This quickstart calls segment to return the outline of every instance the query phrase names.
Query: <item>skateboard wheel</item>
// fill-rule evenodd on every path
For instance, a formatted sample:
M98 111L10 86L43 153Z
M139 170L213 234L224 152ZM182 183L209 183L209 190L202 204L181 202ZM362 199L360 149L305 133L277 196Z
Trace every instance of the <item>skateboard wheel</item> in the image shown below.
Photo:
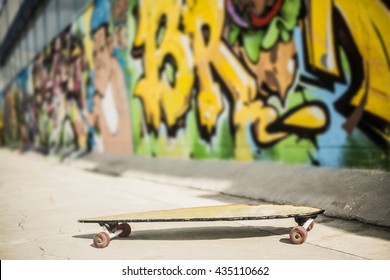
M108 246L110 242L110 237L106 232L102 232L97 234L96 234L93 239L93 240L95 247L100 248L104 248Z
M127 223L123 223L119 224L116 228L118 230L123 230L123 232L117 236L124 238L125 238L129 236L131 232L131 228L129 224Z
M290 239L291 243L296 244L300 244L304 243L308 235L307 230L306 230L301 226L296 226L298 227L294 227L290 232Z

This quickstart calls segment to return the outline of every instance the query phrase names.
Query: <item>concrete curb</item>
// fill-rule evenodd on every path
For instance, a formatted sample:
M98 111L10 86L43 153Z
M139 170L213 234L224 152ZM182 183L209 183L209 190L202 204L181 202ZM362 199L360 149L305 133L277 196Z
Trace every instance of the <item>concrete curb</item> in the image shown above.
M166 158L128 157L119 157L104 155L90 155L72 162L72 165L102 173L132 177L152 181L207 190L211 190L230 195L258 199L274 203L304 205L326 209L326 214L330 216L356 220L376 225L390 227L390 173L376 170L335 169L323 167L302 166L268 162L242 162L209 160L201 161Z

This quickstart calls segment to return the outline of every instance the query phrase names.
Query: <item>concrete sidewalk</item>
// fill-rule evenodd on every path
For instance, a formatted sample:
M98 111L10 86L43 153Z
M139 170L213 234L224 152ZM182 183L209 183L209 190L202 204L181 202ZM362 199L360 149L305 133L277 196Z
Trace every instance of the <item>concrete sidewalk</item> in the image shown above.
M61 164L32 153L22 155L8 150L0 150L0 259L7 259L199 259L372 259L390 259L390 229L366 224L321 216L305 243L299 246L290 244L288 238L289 231L296 223L291 219L260 221L164 223L140 223L132 225L133 231L130 237L123 239L114 239L106 249L97 249L92 246L92 236L101 230L96 224L77 224L79 218L141 211L236 203L262 203L261 201L235 197L208 190L201 190L143 179L127 176L110 176L88 172L79 168L81 163Z
M124 176L173 185L191 187L204 190L210 190L225 194L262 200L280 204L304 205L326 209L328 215L384 226L390 227L390 172L376 170L338 169L297 165L290 165L273 162L246 162L211 160L200 161L171 158L125 157L91 154L71 162L73 165L103 173L119 176Z

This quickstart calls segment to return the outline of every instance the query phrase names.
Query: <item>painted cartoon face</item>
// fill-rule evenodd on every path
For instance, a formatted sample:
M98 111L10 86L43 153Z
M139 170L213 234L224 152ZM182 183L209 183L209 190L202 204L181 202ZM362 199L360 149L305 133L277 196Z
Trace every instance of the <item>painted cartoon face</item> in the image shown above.
M93 52L94 61L96 69L97 70L101 70L105 69L108 70L110 58L110 53L108 45L105 27L101 27L94 33L93 38L94 43Z
M239 0L237 3L238 6L241 11L242 12L247 11L257 16L260 16L266 13L272 8L275 3L275 0Z
M126 15L128 7L128 0L116 0L114 1L113 10L113 19L116 20L126 20Z
M5 115L5 119L8 125L8 128L13 129L16 127L17 123L16 113L15 108L15 100L14 93L12 88L10 88L7 93L6 91L5 104L5 109L6 107Z
M249 67L256 75L258 83L258 88L263 95L268 96L269 92L262 87L266 86L270 90L279 96L280 100L285 101L288 90L292 84L296 73L296 50L294 42L291 41L287 43L278 42L270 51L265 51L260 53L260 58L257 64L248 63Z
M240 26L244 28L249 28L250 26L246 17L248 18L252 27L261 28L267 26L277 14L281 8L283 4L283 0L237 0L236 2L233 0L226 0L227 10L230 15L235 23Z
M55 40L55 44L54 48L56 52L62 51L61 50L61 38L59 37Z
M117 42L119 46L126 46L127 42L127 29L125 27L121 27L119 28L118 28L117 32L116 36L117 34Z

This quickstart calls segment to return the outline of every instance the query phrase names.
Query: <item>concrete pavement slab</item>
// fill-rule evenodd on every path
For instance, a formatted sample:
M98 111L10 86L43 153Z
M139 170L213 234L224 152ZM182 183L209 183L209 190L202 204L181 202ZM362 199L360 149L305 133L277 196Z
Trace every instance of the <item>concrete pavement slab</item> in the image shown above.
M342 259L346 260L369 259L390 259L390 229L356 222L324 217L320 217L314 229L309 234L308 240L300 246L290 244L288 240L289 229L296 225L292 219L260 221L163 223L136 223L132 225L133 232L128 238L113 240L107 248L97 249L92 246L92 236L101 230L96 224L78 224L77 219L85 217L184 207L219 205L234 203L265 203L262 201L230 196L207 190L201 190L136 178L108 176L91 172L33 155L24 155L7 150L0 150L0 259L180 259Z

